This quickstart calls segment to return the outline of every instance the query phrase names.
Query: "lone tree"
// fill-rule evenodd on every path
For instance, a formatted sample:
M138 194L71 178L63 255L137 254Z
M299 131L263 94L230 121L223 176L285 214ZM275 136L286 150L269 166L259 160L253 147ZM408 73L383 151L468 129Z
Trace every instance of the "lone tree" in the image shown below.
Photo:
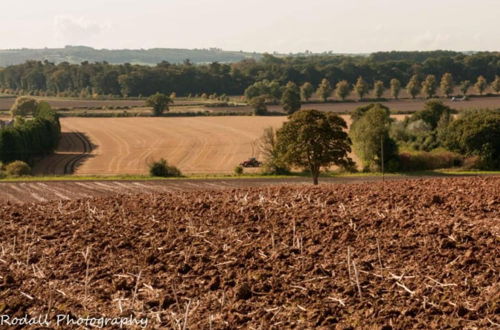
M15 102L12 106L10 110L12 117L20 116L23 117L30 115L34 115L35 112L38 106L38 103L36 99L29 97L18 97Z
M469 90L471 86L471 82L468 80L464 80L466 81L462 81L459 87L461 92L464 95L462 96L466 96L468 91Z
M157 92L157 93L149 97L146 101L146 106L152 107L154 116L161 116L164 112L169 110L169 104L173 103L172 99L168 96L164 94L160 93Z
M500 92L500 78L497 74L495 77L495 80L491 83L491 87L493 91L495 91L498 95Z
M385 87L383 82L379 80L374 83L374 93L376 98L379 99L381 98L385 90Z
M254 110L254 115L266 115L267 113L266 97L264 96L259 96L252 98L249 103L251 103L250 104Z
M314 93L314 89L313 85L309 82L305 82L301 87L300 90L302 99L307 102L311 98L313 93Z
M345 101L346 97L350 94L350 87L349 83L345 80L342 80L336 84L336 87L335 92L337 96L338 97L343 101Z
M474 86L477 91L480 95L483 95L484 92L487 87L487 83L486 79L482 76L479 76L475 85Z
M359 77L358 77L357 81L354 87L355 90L358 95L360 100L362 100L364 95L368 93L369 89L369 87L368 85L361 76Z
M318 96L324 101L322 102L327 102L332 93L332 88L329 81L325 78L324 78L318 87L317 92Z
M453 93L454 89L454 83L453 78L451 73L446 73L442 76L441 80L440 85L441 92L448 98Z
M285 111L289 114L291 114L297 111L301 108L301 102L300 91L297 85L291 81L287 83L282 95L281 102Z
M427 98L432 98L436 93L436 87L437 89L436 83L436 79L434 75L428 75L424 81L422 85L422 91L424 95L426 95Z
M406 89L409 95L411 95L412 99L415 99L418 94L420 93L421 87L419 80L417 75L413 75L406 86Z
M317 185L321 167L328 167L332 165L346 166L344 167L352 166L353 162L348 156L351 149L351 143L347 133L345 131L347 124L342 118L332 113L327 113L314 110L303 110L295 113L289 117L289 121L285 122L282 127L277 132L277 148L281 160L287 165L308 168L312 175L314 185Z
M401 83L398 79L394 78L390 80L390 85L391 95L395 98L393 99L398 99L401 89Z

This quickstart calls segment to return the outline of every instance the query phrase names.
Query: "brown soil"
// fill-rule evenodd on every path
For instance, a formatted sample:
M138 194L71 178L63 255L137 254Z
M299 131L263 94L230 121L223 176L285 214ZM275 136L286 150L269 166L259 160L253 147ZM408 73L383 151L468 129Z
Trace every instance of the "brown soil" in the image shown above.
M116 181L112 180L106 181L91 180L75 181L43 181L13 182L0 182L0 202L26 203L35 202L45 202L55 200L69 200L93 197L115 196L119 194L126 195L142 193L155 193L197 191L271 186L275 185L312 184L310 177L296 177L294 178L259 178L193 179L158 180L144 181L122 180ZM320 184L366 183L376 181L383 181L381 176L347 177L320 178ZM397 176L386 176L385 180L407 180L409 177Z
M0 313L9 315L70 314L77 316L148 316L151 328L221 329L248 328L276 329L291 328L353 329L358 328L495 328L500 322L500 297L498 236L500 232L500 177L398 181L360 185L343 185L312 187L281 187L139 195L20 205L1 203L2 227L0 234Z

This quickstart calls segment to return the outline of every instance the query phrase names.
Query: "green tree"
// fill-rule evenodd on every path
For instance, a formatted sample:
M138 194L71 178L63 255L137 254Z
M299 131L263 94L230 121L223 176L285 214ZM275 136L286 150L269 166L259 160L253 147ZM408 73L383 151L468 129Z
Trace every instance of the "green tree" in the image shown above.
M269 95L271 96L272 100L272 101L276 103L281 99L283 91L283 88L278 81L274 80L269 83L268 84Z
M483 76L479 76L475 85L474 86L477 91L480 95L484 95L483 94L487 87L487 82L485 78Z
M170 97L162 93L157 93L149 97L146 101L146 106L152 107L154 117L155 116L161 116L164 112L169 110L169 104L172 104L173 102Z
M273 174L278 175L289 174L290 170L288 166L281 161L277 145L277 140L276 131L273 127L269 127L264 129L264 133L258 142L259 142L258 146L263 156L264 161L263 164L263 173L268 174Z
M437 126L440 119L443 115L448 116L452 114L453 110L449 107L443 104L443 102L439 100L430 100L426 102L424 109L416 112L410 117L410 122L415 121L422 120L428 124L429 124L432 130L436 129Z
M314 92L314 88L312 84L310 82L306 82L301 86L300 90L302 99L307 102L311 97Z
M319 85L316 94L324 101L322 102L327 102L332 93L332 88L329 81L325 78L324 78Z
M382 109L386 114L389 118L390 116L390 109L386 106L380 103L371 103L369 104L357 107L351 114L351 119L352 123L356 122L358 120L368 111L375 107Z
M360 75L357 80L355 85L354 88L359 97L360 100L362 100L364 95L368 93L369 89L369 87L368 85L362 77Z
M38 101L36 99L29 97L18 97L15 102L12 106L10 110L12 117L16 117L19 116L23 117L31 115L34 115L38 105Z
M379 99L382 97L385 90L385 87L383 82L379 80L376 80L374 84L374 94L377 99Z
M423 83L422 84L422 91L424 95L428 98L432 98L436 93L437 86L436 85L436 79L434 75L427 75L427 76Z
M466 97L467 93L471 86L471 82L468 80L464 80L466 81L462 81L459 88L464 97L465 95Z
M255 97L250 100L250 104L254 110L254 115L266 115L268 111L267 112L266 98L263 96L258 96L256 97Z
M401 89L401 82L397 79L393 78L390 82L391 95L396 99L398 100Z
M292 82L288 82L284 90L282 95L281 102L285 111L289 114L291 114L297 111L301 108L301 102L300 91L297 85Z
M337 96L338 97L343 101L345 101L346 97L350 94L350 84L345 80L344 80L337 82L335 92Z
M500 78L497 74L495 77L495 80L491 83L491 87L493 91L495 91L498 95L500 92Z
M465 112L449 124L445 135L444 142L445 146L450 150L469 156L479 156L481 160L479 166L484 169L492 170L496 170L500 169L500 110L483 110Z
M452 73L446 73L442 76L440 84L441 92L448 98L453 93L454 89L454 85L453 76L450 74Z
M275 103L275 102L279 101L282 95L282 88L277 81L270 81L265 79L261 81L256 82L247 88L244 93L246 100L249 101L254 98L258 96L263 96L271 102Z
M406 89L409 95L411 95L412 99L415 99L418 94L419 94L421 89L421 85L417 75L413 75L406 86Z
M376 103L370 108L358 119L352 123L349 134L353 142L353 148L362 161L365 168L373 170L380 170L382 163L382 147L384 164L387 164L395 159L397 154L397 146L395 142L389 135L390 130L391 120L387 110Z
M345 166L352 166L352 160L347 156L351 150L349 137L345 130L347 126L346 122L340 117L332 113L322 112L315 110L303 110L295 113L289 117L289 121L285 122L282 127L277 131L277 149L281 160L286 164L305 168L310 170L313 180L313 184L317 185L321 167L328 167L332 165Z

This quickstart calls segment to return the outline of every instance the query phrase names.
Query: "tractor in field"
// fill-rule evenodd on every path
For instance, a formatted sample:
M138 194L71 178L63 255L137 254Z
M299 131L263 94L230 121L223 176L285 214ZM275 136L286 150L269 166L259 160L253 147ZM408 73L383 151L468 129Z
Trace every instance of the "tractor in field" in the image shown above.
M252 157L247 160L240 163L240 166L248 168L249 167L259 167L263 164L254 157Z

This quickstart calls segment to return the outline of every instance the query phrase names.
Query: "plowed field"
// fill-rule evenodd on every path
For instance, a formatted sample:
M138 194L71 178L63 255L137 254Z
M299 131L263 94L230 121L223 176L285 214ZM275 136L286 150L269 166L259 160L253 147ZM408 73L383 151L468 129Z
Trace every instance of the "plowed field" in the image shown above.
M430 328L496 328L500 323L499 241L500 227L500 177L476 178L399 181L354 185L293 186L137 195L23 205L0 203L0 313L11 316L37 315L49 313L49 320L57 314L66 314L73 318L130 316L147 318L150 328L197 329L279 329Z

